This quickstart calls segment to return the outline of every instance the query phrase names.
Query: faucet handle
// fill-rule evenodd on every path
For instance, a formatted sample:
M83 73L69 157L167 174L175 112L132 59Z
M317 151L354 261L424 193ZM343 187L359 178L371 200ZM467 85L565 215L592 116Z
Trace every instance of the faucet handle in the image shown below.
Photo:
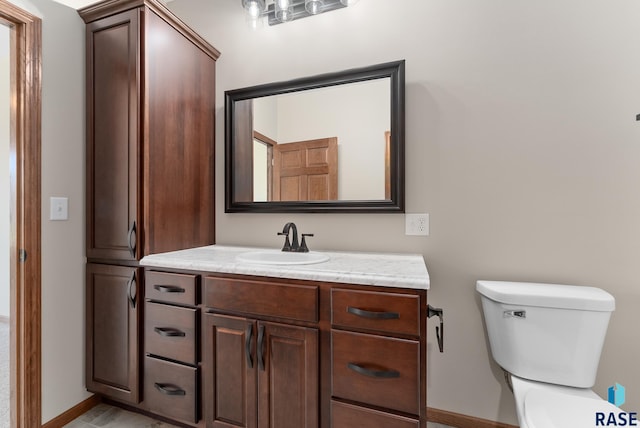
M312 237L315 235L313 234L303 234L305 233L301 234L302 238L302 241L300 245L299 252L309 252L309 248L307 247L305 237L310 236L308 237Z
M291 245L289 239L289 233L279 232L276 234L280 236L285 236L285 242L283 247L281 251L287 252L291 251Z

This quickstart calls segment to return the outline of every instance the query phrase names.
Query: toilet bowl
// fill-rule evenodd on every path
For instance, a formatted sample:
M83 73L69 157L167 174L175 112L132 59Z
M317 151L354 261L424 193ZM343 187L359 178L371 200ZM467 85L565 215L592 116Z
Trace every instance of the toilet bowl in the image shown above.
M622 412L619 408L602 399L592 389L611 312L615 309L615 300L610 294L599 288L551 284L522 283L498 281L477 281L476 288L481 297L485 322L493 359L508 373L513 391L520 428L589 428L598 426L598 415Z
M598 426L596 420L598 413L610 414L622 412L619 408L601 398L592 389L567 387L522 379L512 375L511 380L520 428L589 428Z

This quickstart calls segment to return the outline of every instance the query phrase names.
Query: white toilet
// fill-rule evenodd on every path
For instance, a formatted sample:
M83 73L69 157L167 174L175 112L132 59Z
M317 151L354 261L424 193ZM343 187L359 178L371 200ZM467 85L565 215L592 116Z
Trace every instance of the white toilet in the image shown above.
M493 358L508 374L512 386L520 428L587 428L596 426L596 412L602 412L606 414L622 412L619 408L602 399L589 388L593 386L611 312L615 309L615 300L610 294L598 288L577 286L493 281L477 281L476 288L481 297L485 321Z

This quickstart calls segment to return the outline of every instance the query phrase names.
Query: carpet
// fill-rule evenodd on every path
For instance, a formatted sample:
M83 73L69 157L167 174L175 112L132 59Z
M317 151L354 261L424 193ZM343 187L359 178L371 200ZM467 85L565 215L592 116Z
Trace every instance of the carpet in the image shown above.
M9 323L3 320L0 323L0 428L10 428L10 415L9 392L10 388L9 379L10 372L9 365L9 360L10 356L9 352L10 340L10 334Z

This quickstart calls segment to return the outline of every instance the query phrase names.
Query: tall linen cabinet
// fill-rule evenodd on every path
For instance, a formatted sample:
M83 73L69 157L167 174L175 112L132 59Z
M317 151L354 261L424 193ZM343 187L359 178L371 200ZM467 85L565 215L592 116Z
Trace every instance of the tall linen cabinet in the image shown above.
M214 135L215 65L219 52L178 19L162 4L154 0L108 0L78 11L86 23L87 162L86 169L87 264L86 269L86 389L116 400L135 404L141 402L143 281L144 276L138 262L144 255L212 244L215 240L214 201Z

